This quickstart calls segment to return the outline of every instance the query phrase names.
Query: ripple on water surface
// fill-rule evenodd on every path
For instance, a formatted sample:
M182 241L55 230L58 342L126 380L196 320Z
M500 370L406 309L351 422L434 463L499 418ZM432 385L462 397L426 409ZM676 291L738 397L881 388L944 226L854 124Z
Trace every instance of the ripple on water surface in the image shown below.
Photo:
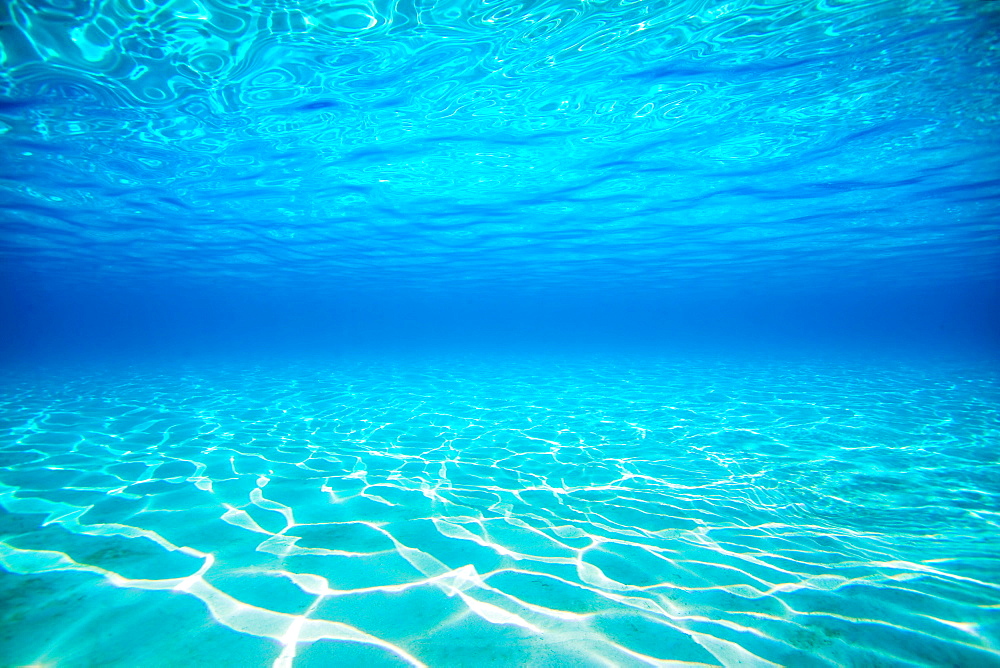
M658 660L713 665L997 665L998 561L988 543L997 534L997 377L980 369L929 367L605 360L599 363L509 360L503 364L348 362L275 368L190 368L91 374L67 382L9 378L2 395L4 436L0 446L0 594L5 602L0 640L5 666L52 662L70 665L648 665Z

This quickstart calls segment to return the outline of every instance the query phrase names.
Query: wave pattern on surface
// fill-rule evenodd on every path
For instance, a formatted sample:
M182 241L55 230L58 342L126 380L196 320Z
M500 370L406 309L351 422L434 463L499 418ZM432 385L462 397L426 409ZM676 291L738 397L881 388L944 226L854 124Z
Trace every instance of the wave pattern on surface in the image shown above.
M998 43L996 3L946 0L838 2L364 2L66 1L13 0L0 8L0 121L3 252L8 261L80 282L171 275L174 281L196 283L207 278L294 283L307 278L323 285L432 284L665 286L837 275L839 280L906 283L996 277L996 252Z
M786 364L606 360L601 363L508 360L505 364L345 362L336 365L89 373L68 381L20 377L4 383L0 478L1 654L13 665L66 661L68 665L535 665L796 665L1000 665L998 558L991 545L998 516L998 378L984 370L808 363Z

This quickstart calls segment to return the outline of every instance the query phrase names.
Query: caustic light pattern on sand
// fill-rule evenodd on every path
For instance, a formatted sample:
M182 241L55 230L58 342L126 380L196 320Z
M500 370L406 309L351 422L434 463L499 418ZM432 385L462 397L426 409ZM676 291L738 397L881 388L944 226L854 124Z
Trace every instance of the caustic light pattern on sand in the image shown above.
M0 477L3 657L12 665L53 662L69 665L727 665L999 665L997 558L988 541L997 531L998 465L997 377L981 370L830 364L769 365L690 361L657 363L419 364L358 363L294 368L135 370L128 375L90 374L65 383L20 377L6 383Z

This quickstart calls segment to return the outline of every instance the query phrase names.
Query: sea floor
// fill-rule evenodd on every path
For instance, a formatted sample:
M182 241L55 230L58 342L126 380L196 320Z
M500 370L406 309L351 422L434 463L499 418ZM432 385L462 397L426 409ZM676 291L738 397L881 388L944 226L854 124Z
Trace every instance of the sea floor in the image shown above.
M1000 372L990 365L855 361L608 358L583 360L523 357L493 360L347 360L253 366L198 364L7 374L0 393L0 666L683 666L1000 666Z

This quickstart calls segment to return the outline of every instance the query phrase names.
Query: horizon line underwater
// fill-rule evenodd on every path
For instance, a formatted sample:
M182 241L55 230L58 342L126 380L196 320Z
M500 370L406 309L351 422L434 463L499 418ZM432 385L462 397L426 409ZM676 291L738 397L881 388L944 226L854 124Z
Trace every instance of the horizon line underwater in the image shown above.
M621 667L1000 668L1000 2L961 0L10 0L0 4L0 668Z

